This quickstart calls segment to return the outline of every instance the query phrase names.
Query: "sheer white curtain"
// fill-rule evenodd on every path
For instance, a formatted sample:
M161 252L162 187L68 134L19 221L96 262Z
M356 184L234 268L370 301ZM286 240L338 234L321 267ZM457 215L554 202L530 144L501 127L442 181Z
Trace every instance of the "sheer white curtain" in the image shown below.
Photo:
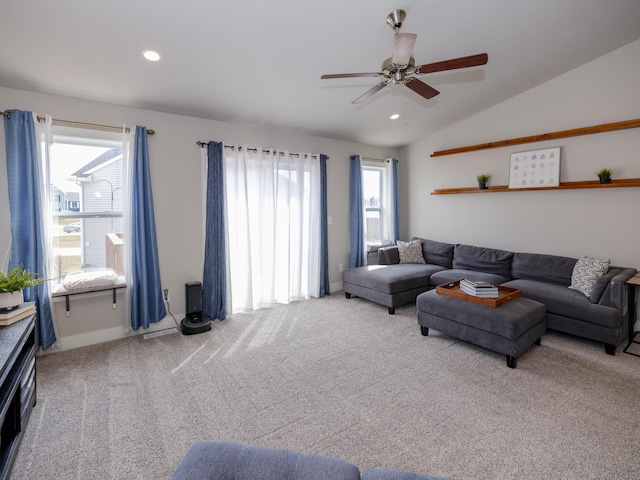
M132 231L131 233L133 194L133 162L135 142L135 128L131 129L124 126L122 133L123 177L123 250L125 275L127 287L124 291L124 323L123 327L126 334L131 331L131 307L133 282L131 273L133 268L132 241Z
M53 245L50 240L51 238L50 233L52 226L52 212L51 197L49 194L49 187L51 184L50 163L51 159L51 146L53 141L52 132L52 117L47 114L40 117L34 113L34 123L36 138L38 141L38 155L40 160L39 164L41 169L40 174L41 201L42 203L41 210L44 214L41 218L41 229L43 241L43 248L44 258L47 259L47 272L40 272L42 277L47 278L49 272L53 271L51 262ZM51 283L47 282L46 287L42 289L49 304L51 320L51 324L56 340L59 336L53 303ZM57 341L52 347L56 348L60 345Z
M225 188L227 211L229 260L230 309L233 313L242 312L319 296L320 288L320 215L321 209L320 168L319 155L283 152L235 146L224 150Z

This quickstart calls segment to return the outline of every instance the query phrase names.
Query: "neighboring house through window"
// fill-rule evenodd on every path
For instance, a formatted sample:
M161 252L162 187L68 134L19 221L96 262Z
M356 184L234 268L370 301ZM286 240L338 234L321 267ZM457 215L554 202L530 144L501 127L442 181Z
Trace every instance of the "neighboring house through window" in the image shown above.
M121 134L74 129L71 136L68 128L57 133L54 125L50 159L52 224L50 229L51 243L51 277L59 282L68 274L97 270L111 269L120 276L124 276L124 257L122 252L124 189L124 173Z

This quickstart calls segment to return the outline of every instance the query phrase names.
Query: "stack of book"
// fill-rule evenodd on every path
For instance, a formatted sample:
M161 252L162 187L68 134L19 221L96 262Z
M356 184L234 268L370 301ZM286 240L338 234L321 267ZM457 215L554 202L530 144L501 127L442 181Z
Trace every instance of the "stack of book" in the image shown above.
M461 291L468 294L480 297L495 298L499 297L498 288L495 286L487 282L478 281L474 281L466 279L462 279L459 285Z
M9 310L4 309L0 309L0 326L8 326L33 314L37 312L36 311L35 302L25 302L20 305L16 307Z

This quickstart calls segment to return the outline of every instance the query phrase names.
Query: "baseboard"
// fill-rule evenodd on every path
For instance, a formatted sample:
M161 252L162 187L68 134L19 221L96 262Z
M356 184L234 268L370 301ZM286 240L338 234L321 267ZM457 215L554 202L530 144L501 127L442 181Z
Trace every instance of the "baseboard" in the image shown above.
M138 335L143 335L149 333L176 327L177 325L172 316L167 315L159 322L151 324L147 329L132 330L126 331L124 327L117 327L75 335L59 338L55 345L44 351L38 351L39 356L83 347L120 339ZM343 291L343 281L330 284L331 292ZM176 314L175 317L179 322L186 314Z
M167 314L160 322L150 324L149 328L145 329L131 330L126 331L124 327L117 327L59 338L55 345L44 351L39 351L38 354L43 355L74 349L129 337L146 334L158 331L177 327L173 317ZM176 319L184 318L184 314L176 315Z

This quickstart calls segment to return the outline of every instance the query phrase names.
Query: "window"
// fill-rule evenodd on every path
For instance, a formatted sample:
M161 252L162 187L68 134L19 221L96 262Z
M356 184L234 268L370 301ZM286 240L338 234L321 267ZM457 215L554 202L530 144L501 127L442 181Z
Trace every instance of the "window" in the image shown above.
M384 167L372 166L363 164L362 171L362 177L363 203L365 210L365 241L367 245L378 244L383 240L383 236L382 227L384 219L384 213L382 205L383 197L383 180L385 171Z
M51 260L50 278L59 284L67 274L98 270L112 269L119 276L124 276L123 235L124 178L124 166L121 135L90 130L72 129L53 126L53 141L50 151L50 192L52 221L50 230Z

